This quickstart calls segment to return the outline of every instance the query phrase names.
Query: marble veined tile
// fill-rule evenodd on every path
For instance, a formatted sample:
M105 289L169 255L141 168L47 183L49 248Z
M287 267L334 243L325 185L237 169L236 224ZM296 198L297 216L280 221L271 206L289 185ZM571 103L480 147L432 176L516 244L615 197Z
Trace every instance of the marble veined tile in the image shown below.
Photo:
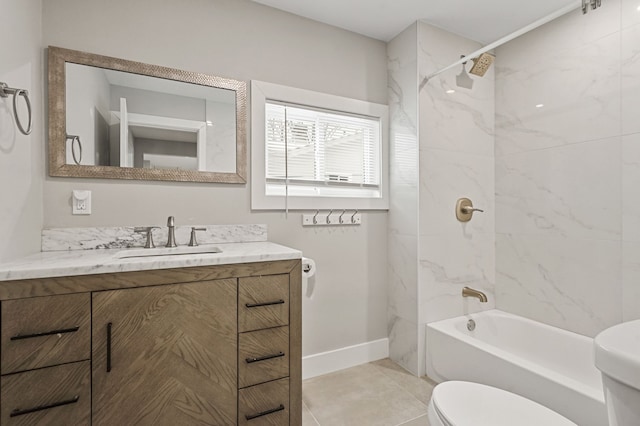
M621 248L619 241L593 240L539 236L497 234L496 239L496 294L497 308L561 328L592 337L604 329L622 321Z
M627 241L640 242L640 133L636 133L631 135L626 135L622 137L622 240Z
M496 158L496 229L498 233L516 233L615 240L620 238L622 209L621 192L620 137L543 150L520 153Z
M410 372L415 375L419 375L419 366L421 362L418 352L418 324L404 319L398 316L391 314L388 319L389 353L390 359L397 363Z
M620 132L621 115L620 110L620 34L613 34L572 50L551 52L528 64L509 60L506 53L502 52L496 70L496 156L618 136Z
M640 1L636 0L620 0L621 6L621 24L622 28L627 28L635 25L640 24L640 10L638 9L640 6Z
M640 111L640 82L638 77L640 74L640 26L636 25L621 31L621 88L622 130L623 134L627 134L640 132L640 120L638 120L638 111ZM637 10L635 14L640 14Z
M134 232L134 227L96 227L94 228L51 228L42 230L42 251L86 250L141 247L145 246L146 234ZM197 238L199 243L206 244L267 241L267 225L191 225L189 226L176 226L175 231L176 242L180 245L187 245L190 239L191 227L205 227L206 231L198 231ZM167 240L167 227L162 227L153 231L154 241L158 247L163 246Z
M640 319L640 242L622 242L623 255L622 268L622 282L623 288L622 293L623 307L623 321L630 321Z
M495 304L494 290L495 278L495 237L493 233L465 235L422 236L420 240L420 323L427 323L494 308ZM465 285L487 293L488 303L480 303L477 299L463 298L461 294L462 289Z
M503 45L497 49L498 62L502 63L502 58L507 57L512 59L514 63L525 64L540 61L550 53L575 49L594 42L602 38L618 32L620 28L620 6L621 0L605 0L600 8L585 15L579 8L515 39Z
M388 313L405 319L414 322L418 322L417 305L416 301L418 293L417 282L418 268L417 261L418 240L416 236L409 236L389 235L388 242L388 267L389 285L387 289L388 301Z
M421 167L419 208L420 214L420 235L425 235L493 233L495 224L494 220L495 214L494 175L495 171L493 158L479 155L433 149L425 149L420 152ZM475 212L473 218L470 222L460 223L455 216L455 206L458 198L466 197L471 199L475 207L483 209L484 213Z
M494 152L494 123L495 119L494 86L494 67L490 68L483 78L473 76L474 82L472 90L456 86L456 75L463 69L461 64L460 67L440 74L430 79L420 90L419 105L420 142L421 148L426 147L492 156ZM419 23L419 64L420 82L431 73L444 67L459 59L461 54L471 52L480 48L480 44L423 23ZM468 63L467 70L472 66Z

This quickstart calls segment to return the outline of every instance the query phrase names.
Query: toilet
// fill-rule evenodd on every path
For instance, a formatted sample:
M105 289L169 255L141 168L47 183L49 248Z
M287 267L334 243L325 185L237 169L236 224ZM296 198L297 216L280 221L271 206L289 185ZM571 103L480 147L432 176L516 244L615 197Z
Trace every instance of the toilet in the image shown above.
M510 392L482 384L460 381L450 381L438 384L434 389L428 409L428 418L431 426L545 426L578 426L559 414L537 403Z

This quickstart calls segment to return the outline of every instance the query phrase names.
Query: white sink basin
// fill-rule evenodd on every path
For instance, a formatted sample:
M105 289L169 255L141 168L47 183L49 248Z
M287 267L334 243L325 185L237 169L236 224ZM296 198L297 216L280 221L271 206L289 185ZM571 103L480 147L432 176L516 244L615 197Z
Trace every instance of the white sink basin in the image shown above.
M640 320L636 320L619 324L609 328L597 335L594 341L595 345L595 361L596 367L606 375L636 389L640 389Z
M118 259L142 257L168 256L183 255L195 255L214 254L223 252L220 248L213 246L203 245L194 247L184 246L172 248L164 248L134 249L130 249L117 252L114 257Z

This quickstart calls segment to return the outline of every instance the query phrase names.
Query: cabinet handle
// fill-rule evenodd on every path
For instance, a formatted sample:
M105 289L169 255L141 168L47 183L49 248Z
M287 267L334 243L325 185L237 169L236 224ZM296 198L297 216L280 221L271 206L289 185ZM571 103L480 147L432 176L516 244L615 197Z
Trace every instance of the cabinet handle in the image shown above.
M248 364L267 360L285 356L286 355L282 352L278 352L277 354L273 354L260 357L248 358L246 358L246 363L248 363Z
M23 335L19 334L14 336L9 339L11 340L17 340L47 336L52 335L69 333L73 333L78 331L80 327L76 326L71 328L56 330L46 332L38 333Z
M277 412L282 411L286 408L281 404L276 408L254 414L252 415L245 415L245 417L247 421L261 417L267 415Z
M112 335L112 324L110 321L107 325L107 338L106 347L107 345L106 351L107 349L106 370L108 374L111 370L111 357Z
M260 307L273 305L284 304L285 302L284 300L280 299L280 300L268 302L259 303L251 304L248 303L244 305L248 308Z
M14 417L32 413L57 407L72 404L78 402L80 396L75 396L71 399L54 403L53 404L40 406L24 410L20 410L19 408L12 410L9 417Z

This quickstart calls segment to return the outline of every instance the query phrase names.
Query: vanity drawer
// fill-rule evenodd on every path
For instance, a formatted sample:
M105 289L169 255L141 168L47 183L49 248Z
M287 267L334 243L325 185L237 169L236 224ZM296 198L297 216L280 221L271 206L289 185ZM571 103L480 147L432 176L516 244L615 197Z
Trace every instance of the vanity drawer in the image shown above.
M238 297L239 304L238 311L239 332L243 332L286 325L289 323L289 274L277 275L239 278Z
M90 425L90 417L91 400L90 391L90 361L81 362L52 367L5 376L0 379L1 396L2 404L0 408L0 422L3 426L34 425L42 426L49 425Z
M271 425L289 425L289 379L286 378L266 383L239 390L239 400L238 405L239 409L238 424L241 425L262 426Z
M289 376L289 327L285 326L239 334L238 369L239 387L241 388Z
M90 293L75 294L3 301L2 305L0 335L1 340L0 357L0 373L5 374L88 359L90 358Z

